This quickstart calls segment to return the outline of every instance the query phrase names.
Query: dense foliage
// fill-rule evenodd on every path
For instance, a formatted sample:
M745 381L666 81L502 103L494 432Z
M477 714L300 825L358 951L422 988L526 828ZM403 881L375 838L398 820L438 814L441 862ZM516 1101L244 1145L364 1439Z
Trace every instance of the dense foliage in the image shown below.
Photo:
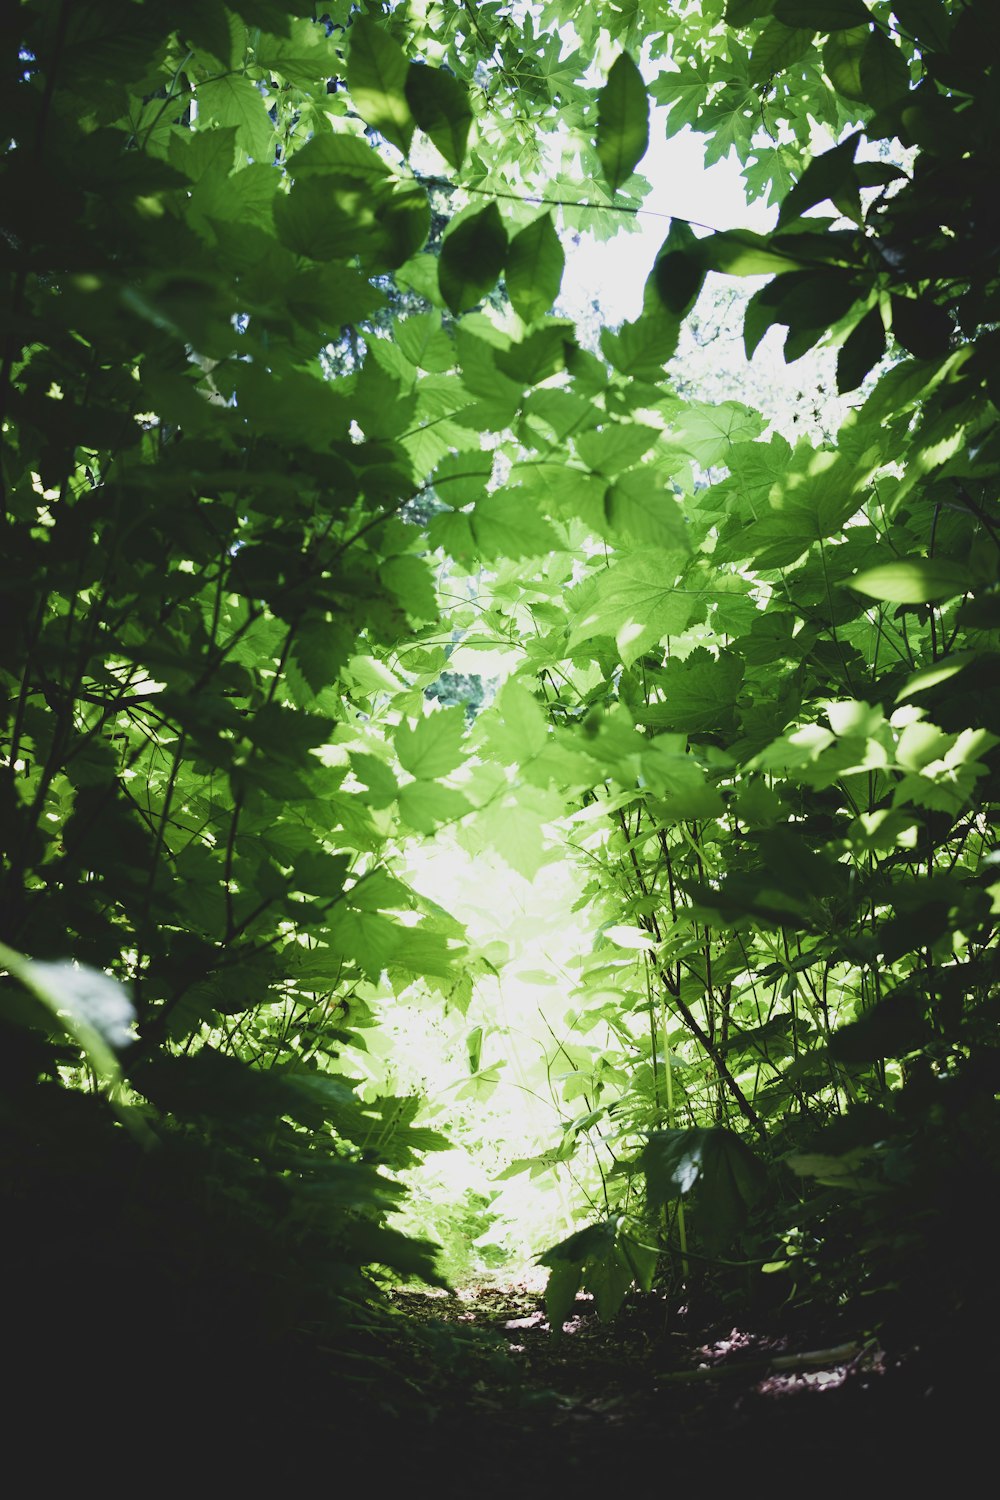
M579 851L598 930L548 1065L560 1074L566 1126L531 1172L580 1159L600 1165L600 1205L589 1224L546 1254L556 1324L582 1281L612 1314L630 1285L680 1282L695 1266L768 1265L785 1294L930 1298L946 1316L964 1308L986 1267L985 1210L1000 1173L997 1120L998 466L997 16L986 0L714 0L676 5L337 4L317 17L276 1L25 1L4 20L2 735L4 1272L22 1291L24 1347L42 1346L82 1309L105 1330L138 1305L151 1348L219 1339L257 1359L313 1329L351 1344L375 1268L434 1279L432 1247L387 1228L400 1170L443 1140L416 1122L418 1099L359 1096L343 1058L378 1021L373 998L418 987L461 1012L487 963L452 916L400 877L404 844L451 826L531 879L544 864L538 822ZM597 354L556 314L567 230L614 235L640 210L651 97L706 136L706 161L736 150L749 191L779 205L775 231L702 233L674 218L634 321L602 331ZM835 443L789 443L748 404L681 398L664 372L707 276L763 276L744 317L747 356L779 324L788 361L833 340L841 391L857 397ZM469 633L519 658L493 704L448 666L454 642Z

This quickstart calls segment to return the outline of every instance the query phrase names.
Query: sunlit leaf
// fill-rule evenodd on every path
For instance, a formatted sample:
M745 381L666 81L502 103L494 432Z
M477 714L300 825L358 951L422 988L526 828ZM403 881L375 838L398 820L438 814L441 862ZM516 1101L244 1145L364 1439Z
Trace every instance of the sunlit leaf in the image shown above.
M406 91L409 66L403 50L373 18L361 15L352 18L349 35L347 80L352 100L364 120L406 154L409 149L415 127Z
M453 167L460 169L464 160L473 116L467 89L457 78L441 69L413 62L408 69L405 85L405 95L414 120Z
M428 780L447 775L462 762L465 719L462 707L455 706L438 710L419 719L413 727L404 723L396 730L395 743L401 766L413 776Z
M952 598L968 590L970 582L967 570L950 561L933 558L912 558L878 565L855 574L847 581L851 587L875 599L902 604L919 604Z
M506 288L516 311L528 323L547 312L558 295L563 275L565 257L550 214L545 213L512 237L507 253L505 271Z
M603 171L612 191L616 191L632 174L647 150L649 139L649 103L644 82L638 68L627 52L622 52L611 67L606 84L598 96L597 151Z

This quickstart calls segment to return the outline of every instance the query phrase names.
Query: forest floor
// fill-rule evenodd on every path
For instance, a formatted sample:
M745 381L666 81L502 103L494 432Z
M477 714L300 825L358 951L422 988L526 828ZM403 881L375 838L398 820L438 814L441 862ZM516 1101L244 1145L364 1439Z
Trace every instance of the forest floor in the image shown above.
M401 1470L414 1478L428 1465L436 1495L544 1495L571 1484L588 1497L600 1488L632 1482L647 1470L662 1482L683 1478L709 1484L753 1476L809 1484L810 1489L872 1488L960 1473L981 1446L984 1457L993 1437L980 1412L993 1398L963 1351L923 1350L916 1341L894 1351L866 1331L785 1315L771 1316L768 1327L737 1327L725 1313L671 1306L657 1294L631 1296L613 1321L601 1323L592 1299L580 1294L562 1335L554 1336L547 1323L542 1292L529 1286L483 1285L464 1288L454 1296L399 1289L391 1295L410 1337L423 1330L427 1363L407 1377L419 1390L425 1408L419 1430L406 1431ZM448 1332L469 1338L448 1357Z

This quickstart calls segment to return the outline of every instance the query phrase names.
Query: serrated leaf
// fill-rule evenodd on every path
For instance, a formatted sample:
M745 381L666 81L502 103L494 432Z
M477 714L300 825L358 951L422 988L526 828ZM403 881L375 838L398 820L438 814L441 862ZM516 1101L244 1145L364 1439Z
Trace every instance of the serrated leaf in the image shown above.
M396 752L403 768L418 779L429 780L445 776L458 767L464 759L465 716L462 707L458 705L433 712L418 720L414 728L404 723L397 728L394 738Z
M504 265L508 245L507 236L500 213L495 203L490 203L483 209L464 218L448 232L443 241L438 271L441 294L451 311L457 315L478 305L496 285Z
M945 600L966 592L971 583L968 571L955 563L933 558L917 558L882 564L854 575L844 583L869 596L883 601L904 604L918 604Z
M633 466L659 441L661 433L655 428L634 421L612 423L581 433L576 440L577 452L589 468L610 478Z
M545 715L539 703L517 679L511 678L503 687L490 711L485 723L491 752L505 764L521 762L541 752L548 740L548 727Z
M641 73L628 53L622 52L611 67L606 84L598 96L597 152L607 181L613 193L630 177L648 148L649 101Z
M531 332L525 339L505 350L497 350L495 357L497 367L504 375L522 385L538 384L564 368L566 344L572 338L573 328L571 324L547 323Z
M432 781L420 780L409 784L400 789L398 799L400 814L409 827L422 834L430 835L443 824L455 821L472 810L469 801L456 789L440 785Z
M701 734L731 727L734 720L735 704L743 682L745 664L731 650L723 650L716 657L704 647L698 647L683 659L673 657L666 663L661 680L664 700L645 711L644 718L656 727L687 734Z
M295 253L317 261L345 260L377 242L379 227L372 198L364 186L348 187L338 179L316 175L296 181L288 193L275 195L272 207L273 217L279 240Z
M290 21L288 35L284 36L262 33L254 49L256 63L261 67L279 75L286 81L307 88L312 87L318 78L322 78L335 71L337 64L332 44L314 20L297 18ZM241 48L239 61L243 61Z
M636 321L624 323L616 333L607 328L602 329L600 337L601 350L612 365L622 373L646 380L660 380L663 376L663 367L676 351L680 329L680 320L669 314L664 307L645 310Z
M607 487L605 498L605 514L611 530L664 550L684 550L690 547L689 535L683 513L669 484L660 478L651 466L628 471Z
M406 75L405 95L416 124L429 138L444 158L456 169L460 169L465 157L473 115L466 86L450 73L424 64L412 63Z
M374 143L365 137L341 130L317 133L289 158L289 170L294 179L315 175L333 178L341 177L373 184L388 181L392 170L380 155Z
M414 122L406 92L409 64L401 48L372 18L355 15L350 25L347 82L352 102L363 119L405 154L409 151L414 129Z
M545 315L559 294L565 263L563 248L549 213L545 213L511 238L506 258L505 281L508 294L517 313L527 323Z
M291 888L314 896L331 898L340 896L349 865L348 857L340 855L329 855L319 850L306 850L296 858L289 884Z
M574 616L568 645L570 650L583 641L606 635L614 639L625 664L629 665L650 645L667 635L677 635L687 628L699 606L699 600L675 584L681 555L652 553L615 562L579 591L574 600Z
M468 453L457 453L446 456L436 468L432 477L432 483L435 490L446 503L454 507L459 507L479 499L487 488L492 475L494 459L492 453L480 451Z
M416 367L439 373L450 369L455 365L456 351L452 341L442 328L440 313L436 310L426 313L418 313L396 321L394 325L394 341L406 358Z
M810 49L811 37L809 32L790 27L777 19L771 19L752 46L748 73L751 84L766 83L771 77L798 62Z
M424 623L431 623L439 618L437 599L433 576L423 558L411 555L390 557L380 567L380 577L385 586L412 619Z
M292 658L312 692L317 694L337 680L338 675L349 659L355 643L353 635L341 624L317 619L303 622L293 636L291 653Z
M275 131L261 93L249 78L234 73L199 84L197 91L200 122L215 121L218 125L235 127L237 144L254 160L269 163L274 159Z
M479 555L487 561L503 557L516 558L548 555L558 547L558 540L552 527L538 509L528 493L515 488L506 488L496 493L480 498L468 518L472 536Z
M841 394L854 390L884 355L886 346L886 334L880 305L875 305L863 316L850 334L839 352L837 364L837 387Z

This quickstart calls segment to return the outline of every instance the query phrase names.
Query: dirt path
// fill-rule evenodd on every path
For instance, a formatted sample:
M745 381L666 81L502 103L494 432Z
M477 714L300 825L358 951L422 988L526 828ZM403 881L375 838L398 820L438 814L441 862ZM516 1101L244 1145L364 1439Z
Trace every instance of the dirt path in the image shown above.
M965 1461L984 1432L968 1399L983 1388L961 1380L936 1381L917 1349L904 1358L886 1352L877 1340L850 1329L738 1329L726 1320L709 1324L673 1310L657 1295L630 1300L613 1323L601 1324L591 1299L580 1296L561 1338L551 1336L540 1293L524 1287L479 1286L451 1298L409 1291L395 1292L393 1302L412 1328L467 1330L474 1348L491 1333L499 1346L484 1369L427 1370L428 1423L415 1440L414 1459L449 1460L450 1481L441 1469L437 1493L461 1495L550 1494L570 1482L585 1496L649 1471L665 1479L778 1475L824 1489L838 1474L888 1482L950 1468L956 1455Z

